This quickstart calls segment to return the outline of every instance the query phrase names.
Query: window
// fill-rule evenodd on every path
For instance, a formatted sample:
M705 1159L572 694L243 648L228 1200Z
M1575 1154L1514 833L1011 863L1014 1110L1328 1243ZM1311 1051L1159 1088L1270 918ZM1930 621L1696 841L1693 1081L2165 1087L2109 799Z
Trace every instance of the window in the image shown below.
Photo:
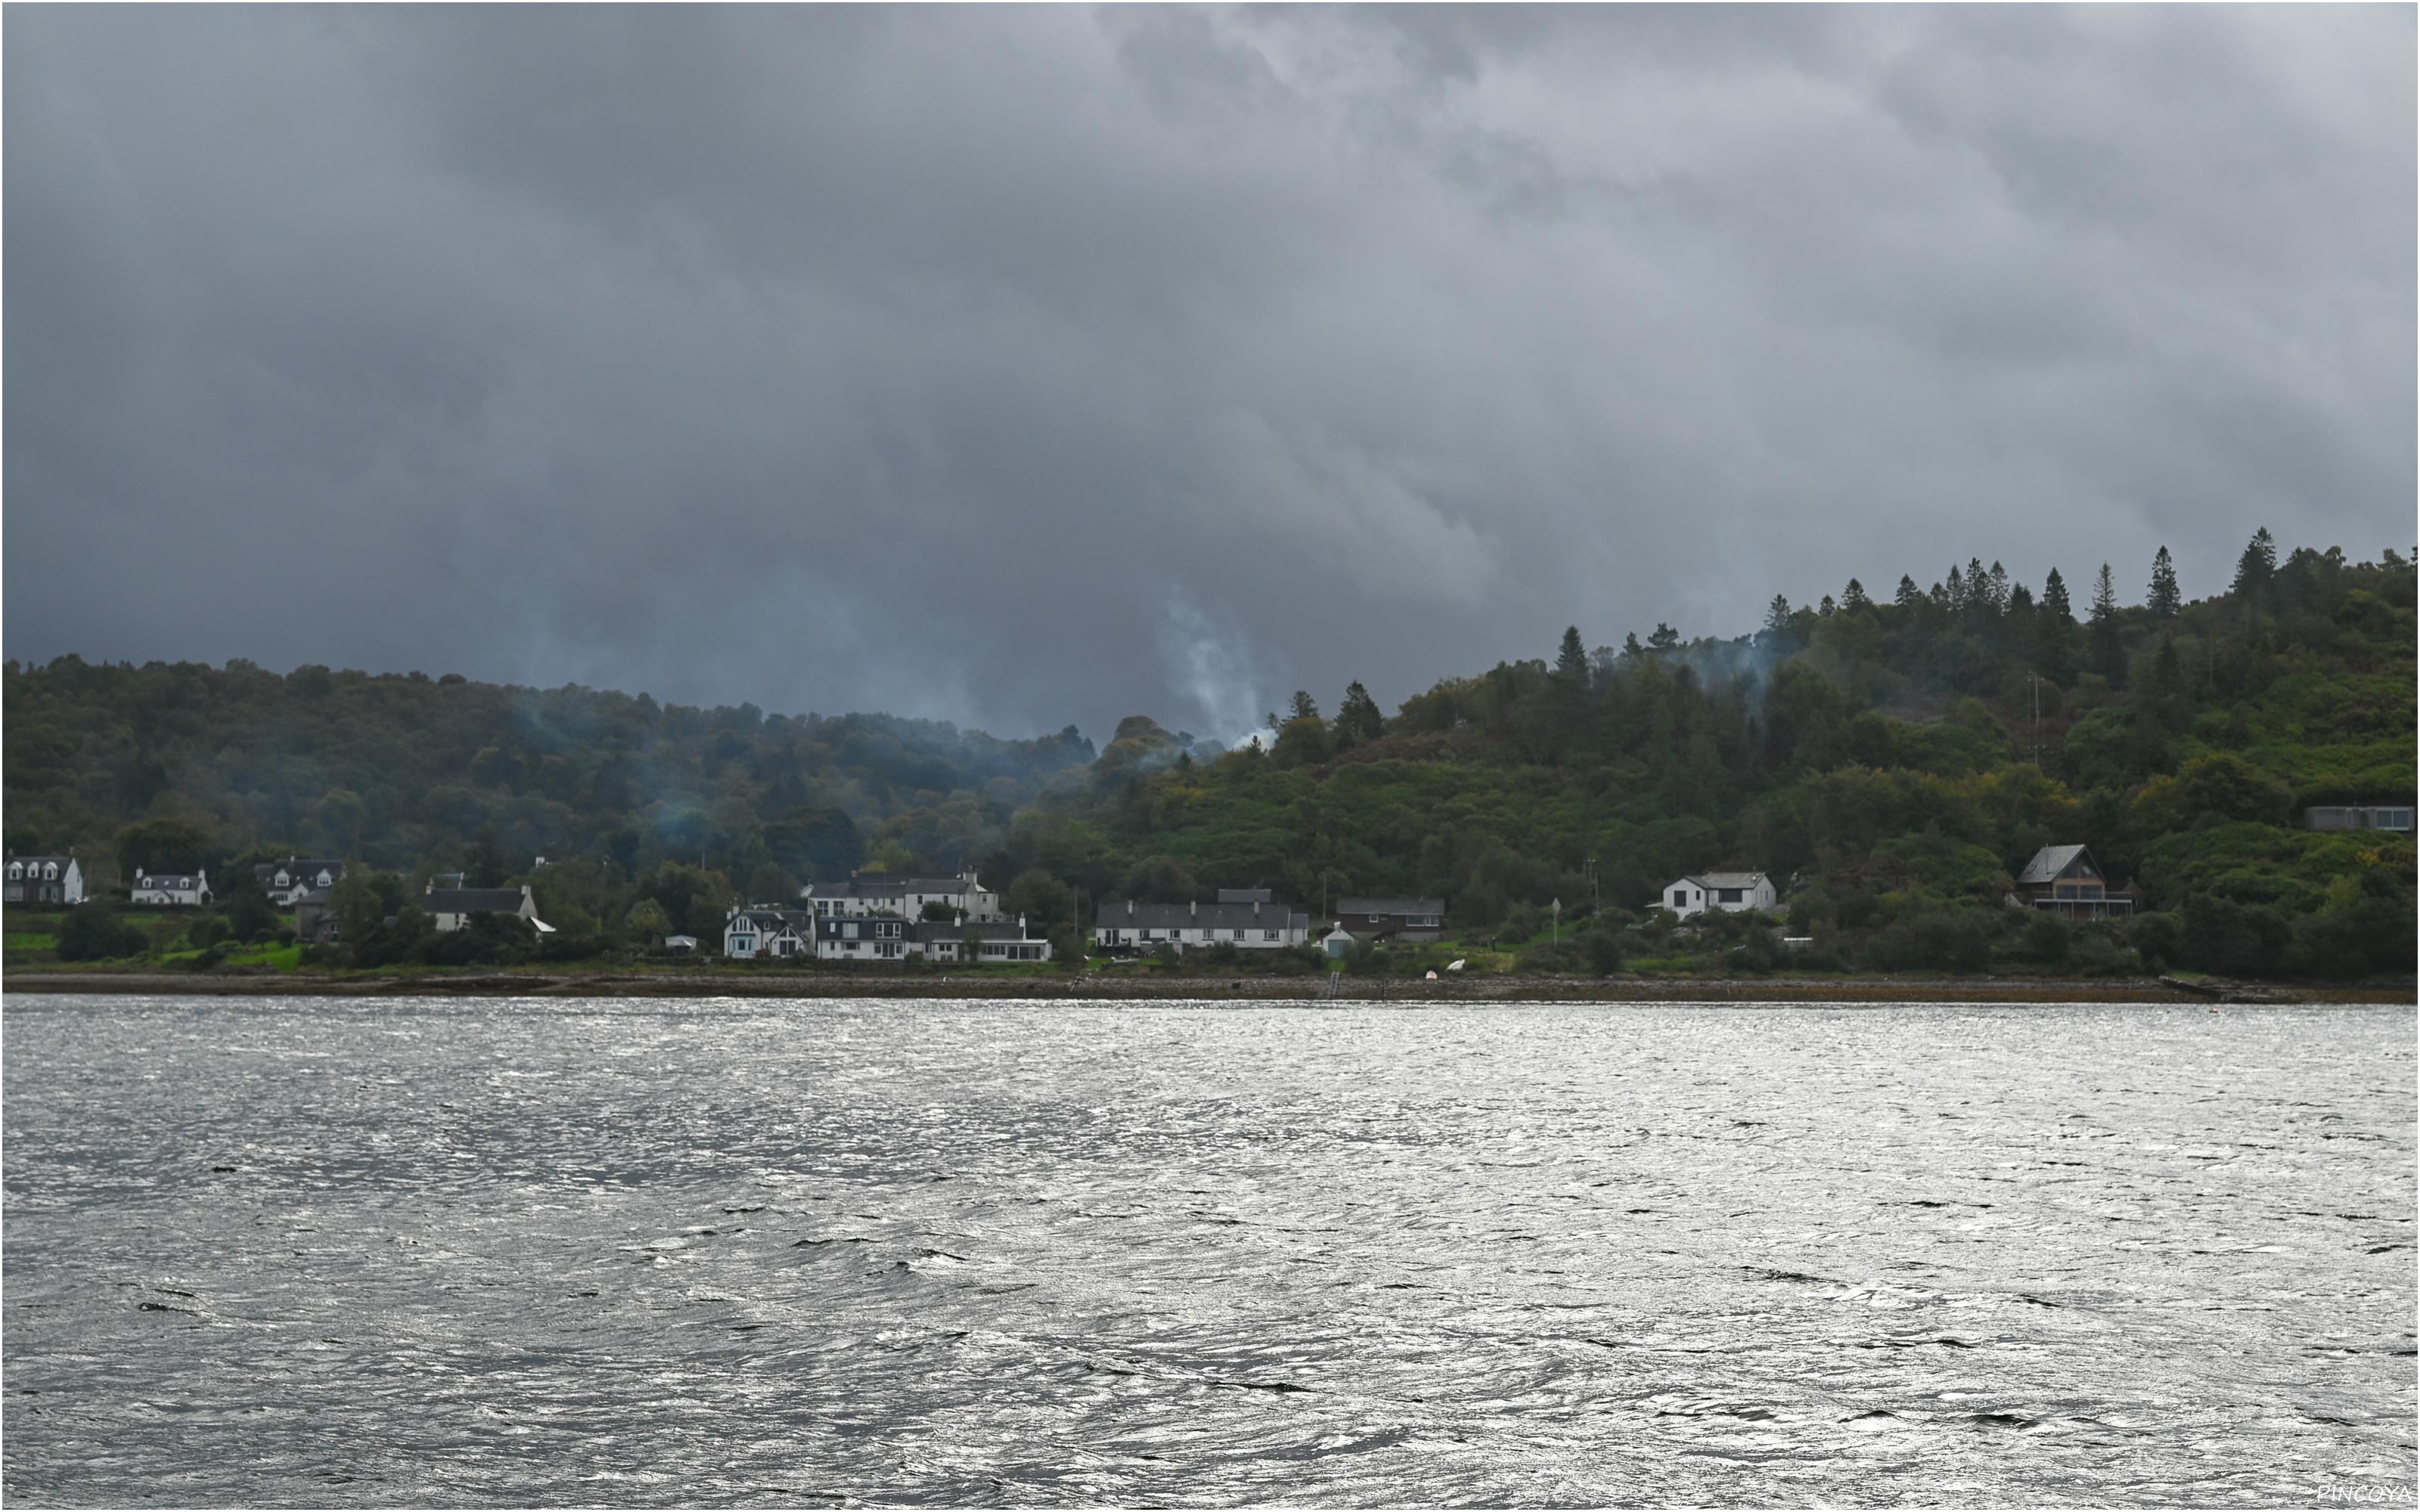
M854 920L843 923L842 932L844 938L854 940L859 937L860 926Z
M1437 915L1417 915L1409 919L1409 926L1419 928L1436 928L1439 922Z
M885 941L876 944L875 953L879 957L892 958L898 956L901 948L895 943Z
M1232 930L1232 938L1237 941L1245 940L1247 932L1243 929L1238 928Z
M1735 887L1717 888L1717 902L1723 903L1735 903L1743 901L1743 889Z
M22 866L17 863L11 863L8 868L8 873L9 880L19 880L22 875Z
M1676 910L1685 906L1687 900L1686 889L1675 889L1671 895L1671 903Z
M898 923L886 922L876 924L875 933L877 938L888 939L899 938L901 927Z
M2385 809L2378 811L2376 826L2382 829L2408 830L2413 828L2413 810L2407 809Z

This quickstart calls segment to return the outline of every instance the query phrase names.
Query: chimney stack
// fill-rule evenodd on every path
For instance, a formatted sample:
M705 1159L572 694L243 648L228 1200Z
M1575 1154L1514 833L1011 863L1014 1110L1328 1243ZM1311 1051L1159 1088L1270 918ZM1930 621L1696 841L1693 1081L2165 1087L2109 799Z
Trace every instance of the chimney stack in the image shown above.
M1198 918L1198 900L1188 902L1188 917Z

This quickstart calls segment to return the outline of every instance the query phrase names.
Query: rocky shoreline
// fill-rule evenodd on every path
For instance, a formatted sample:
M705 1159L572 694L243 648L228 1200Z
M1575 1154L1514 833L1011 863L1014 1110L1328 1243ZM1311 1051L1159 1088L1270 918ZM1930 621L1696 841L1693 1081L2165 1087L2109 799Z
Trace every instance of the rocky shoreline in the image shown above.
M1842 1003L2200 1003L2271 1004L2414 1001L2413 983L2255 985L2140 978L2078 981L2048 979L1774 978L1714 980L1614 977L1610 979L1484 977L1423 980L1378 977L1344 978L1331 995L1326 977L1156 978L1112 973L1013 977L739 972L642 973L537 971L366 976L39 972L15 971L0 981L5 993L292 997L482 996L558 997L934 998L1011 1000L1240 1001L1280 1000L1410 1004L1588 1002Z

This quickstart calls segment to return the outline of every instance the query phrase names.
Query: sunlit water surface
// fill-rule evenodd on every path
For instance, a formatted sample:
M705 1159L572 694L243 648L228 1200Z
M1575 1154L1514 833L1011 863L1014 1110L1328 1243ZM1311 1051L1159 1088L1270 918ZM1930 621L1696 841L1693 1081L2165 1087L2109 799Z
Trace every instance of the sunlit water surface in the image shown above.
M2407 1009L1496 1007L1404 1009L768 1001L255 1001L10 997L6 1001L5 1494L23 1504L1074 1503L2306 1503L2411 1495L2413 1461L2414 1014Z

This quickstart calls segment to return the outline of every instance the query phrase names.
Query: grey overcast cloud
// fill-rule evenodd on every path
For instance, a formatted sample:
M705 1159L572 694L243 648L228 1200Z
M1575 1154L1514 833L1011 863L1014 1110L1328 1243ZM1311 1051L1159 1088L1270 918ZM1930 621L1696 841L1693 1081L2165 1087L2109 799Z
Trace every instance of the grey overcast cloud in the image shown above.
M2112 563L2130 599L2165 542L2192 595L2220 590L2251 531L2366 557L2414 540L2415 12L2412 7L1291 9L11 7L5 12L5 625L10 657L308 663L612 687L791 713L881 709L1020 734L1140 714L1232 741L1298 686L1328 706L1357 677L1388 706L1440 678L1552 650L1568 622L1599 645L1668 620L1687 635L1746 633L1765 605L1997 558L2024 582Z

